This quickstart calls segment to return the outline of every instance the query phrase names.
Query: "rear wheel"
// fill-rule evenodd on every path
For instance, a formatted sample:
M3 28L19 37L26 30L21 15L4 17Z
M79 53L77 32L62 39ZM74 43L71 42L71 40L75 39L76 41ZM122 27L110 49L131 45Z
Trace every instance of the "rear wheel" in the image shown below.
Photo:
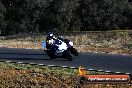
M66 50L62 53L63 58L65 58L69 61L72 61L73 59L70 53Z
M54 51L50 50L48 52L47 50L47 55L52 59L56 59L56 57Z
M56 56L53 54L48 54L48 56L52 59L56 59Z

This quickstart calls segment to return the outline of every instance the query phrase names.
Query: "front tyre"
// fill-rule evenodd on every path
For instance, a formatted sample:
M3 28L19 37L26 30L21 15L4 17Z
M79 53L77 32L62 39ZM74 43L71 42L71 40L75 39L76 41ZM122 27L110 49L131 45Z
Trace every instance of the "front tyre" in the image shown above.
M77 50L78 49L76 49L72 47L73 48L70 48L71 55L72 53L74 56L78 56L79 54Z
M66 50L62 53L63 58L65 58L69 61L72 61L73 59L70 53Z

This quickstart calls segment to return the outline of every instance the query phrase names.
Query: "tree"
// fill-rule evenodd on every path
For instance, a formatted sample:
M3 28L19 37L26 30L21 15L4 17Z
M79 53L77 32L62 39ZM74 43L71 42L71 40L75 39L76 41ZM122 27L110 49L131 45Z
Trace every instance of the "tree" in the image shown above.
M95 0L80 0L80 6L78 11L79 11L78 13L81 19L82 25L82 30L105 30L118 29L122 29L126 27L127 23L129 18L128 18L122 13L125 12L126 5L128 5L129 4L127 0L123 1L125 0L97 0L99 1Z
M132 2L129 0L0 0L0 30L1 30L3 34L8 34L27 33L31 32L34 33L52 31L56 32L63 33L67 31L78 31L101 30L105 31L103 30L123 29L127 29L125 28L131 29L132 27L132 17L131 19L132 11Z
M75 23L76 17L76 12L75 14L76 8L76 4L75 0L54 0L51 2L50 3L42 17L41 22L41 28L43 28L50 31L62 32L66 32L68 30L72 30L73 27ZM45 21L46 19L46 23Z
M5 16L3 15L6 13L6 9L1 1L1 0L0 1L0 32L3 34L5 30L6 26Z

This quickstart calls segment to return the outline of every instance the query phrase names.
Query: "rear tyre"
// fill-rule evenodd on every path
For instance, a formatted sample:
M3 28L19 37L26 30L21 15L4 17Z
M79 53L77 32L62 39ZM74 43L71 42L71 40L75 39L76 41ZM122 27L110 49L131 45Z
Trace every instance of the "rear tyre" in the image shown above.
M69 61L72 61L73 59L70 53L66 50L62 53L63 58L65 58Z
M56 56L52 54L48 54L48 56L52 59L56 59Z
M48 52L47 50L47 55L52 59L56 59L55 53L53 51L49 50Z

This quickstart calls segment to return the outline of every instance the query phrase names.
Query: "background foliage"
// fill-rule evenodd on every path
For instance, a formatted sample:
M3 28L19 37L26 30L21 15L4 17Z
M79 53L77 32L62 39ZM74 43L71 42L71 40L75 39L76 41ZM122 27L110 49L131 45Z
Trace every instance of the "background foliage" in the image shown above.
M132 28L132 17L131 19L132 11L132 1L128 0L0 0L0 30L3 36L4 35L14 34L21 33L35 33L51 31L62 33L62 32L71 31L96 31L115 30L127 29L127 30Z

